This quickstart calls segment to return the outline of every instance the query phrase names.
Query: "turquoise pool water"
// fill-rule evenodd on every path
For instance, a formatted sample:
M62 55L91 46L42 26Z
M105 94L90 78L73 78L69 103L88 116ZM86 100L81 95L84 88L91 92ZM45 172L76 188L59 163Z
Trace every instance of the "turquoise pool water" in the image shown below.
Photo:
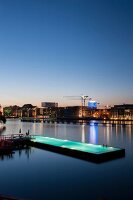
M71 149L80 151L85 152L97 154L100 154L109 152L116 151L120 150L120 148L108 147L101 145L97 145L88 143L74 142L76 141L65 140L53 138L41 136L33 136L31 140L34 142L36 142L50 145L57 146L63 148Z

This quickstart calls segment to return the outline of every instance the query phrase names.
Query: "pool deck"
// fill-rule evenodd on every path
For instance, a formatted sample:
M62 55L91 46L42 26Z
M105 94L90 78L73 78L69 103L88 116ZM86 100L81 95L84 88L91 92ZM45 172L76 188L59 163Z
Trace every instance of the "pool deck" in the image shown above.
M28 135L18 134L14 134L10 136L8 135L2 135L0 139L0 155L8 154L12 154L12 150L22 149L29 146L43 149L62 154L90 161L97 163L99 163L118 158L126 156L125 155L125 149L118 148L114 147L99 145L87 143L83 143L74 141L60 139L42 136L36 135Z
M30 144L31 146L39 148L48 150L54 152L62 154L67 155L85 160L91 161L97 163L99 163L114 159L118 158L126 156L125 155L125 149L118 148L100 145L96 145L94 144L77 142L68 140L64 140L60 139L47 137L41 136L32 136L30 140Z

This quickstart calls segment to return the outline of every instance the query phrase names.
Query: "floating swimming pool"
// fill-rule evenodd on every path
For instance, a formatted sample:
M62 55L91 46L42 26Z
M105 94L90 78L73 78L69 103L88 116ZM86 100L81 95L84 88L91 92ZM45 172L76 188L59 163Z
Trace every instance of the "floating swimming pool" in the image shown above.
M65 154L72 156L78 157L89 160L94 160L92 161L98 162L110 159L117 157L120 157L125 155L125 150L123 149L112 147L108 147L101 145L97 145L88 143L84 143L66 140L41 136L32 136L31 141L32 145L35 146L51 150L57 152Z

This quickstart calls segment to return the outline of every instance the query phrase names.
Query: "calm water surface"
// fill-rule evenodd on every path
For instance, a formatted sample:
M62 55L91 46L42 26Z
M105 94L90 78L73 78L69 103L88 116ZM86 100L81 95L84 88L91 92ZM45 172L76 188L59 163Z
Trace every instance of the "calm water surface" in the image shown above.
M16 151L12 158L5 158L0 160L0 194L8 195L24 199L49 200L53 199L66 200L98 200L102 199L113 200L119 200L133 199L133 125L123 126L119 125L115 126L108 125L106 126L101 125L97 126L65 124L54 124L32 123L21 122L18 120L8 120L6 126L6 130L1 134L9 134L18 133L20 128L24 134L29 128L31 134L39 134L52 137L97 144L107 144L111 146L121 147L126 149L126 156L123 158L114 160L100 164L93 163L47 151L34 148L28 150Z

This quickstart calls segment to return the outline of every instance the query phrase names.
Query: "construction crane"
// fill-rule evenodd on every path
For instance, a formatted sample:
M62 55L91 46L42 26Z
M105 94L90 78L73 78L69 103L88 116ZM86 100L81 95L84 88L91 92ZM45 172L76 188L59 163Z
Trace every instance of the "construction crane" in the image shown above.
M86 105L86 101L87 99L90 100L92 99L88 97L90 96L84 95L81 96L82 106L85 106Z
M86 106L86 100L91 100L91 97L90 99L88 95L82 95L80 96L64 96L64 98L70 98L72 100L81 100L81 104L82 108L84 106Z
M81 107L82 113L82 117L84 117L84 109L86 105L86 100L91 100L91 97L90 99L88 95L82 95L80 96L64 96L64 98L70 98L72 100L81 100Z

